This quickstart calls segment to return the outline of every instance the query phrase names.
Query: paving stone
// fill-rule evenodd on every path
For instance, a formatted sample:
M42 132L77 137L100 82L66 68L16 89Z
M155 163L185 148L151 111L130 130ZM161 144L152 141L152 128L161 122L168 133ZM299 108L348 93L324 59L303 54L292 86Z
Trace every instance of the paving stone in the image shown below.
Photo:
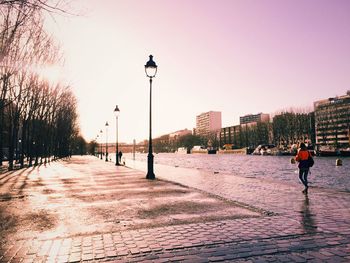
M6 262L45 262L49 261L66 262L94 261L99 262L146 262L150 261L161 262L176 261L191 262L230 261L241 262L350 262L350 193L310 188L308 206L305 208L305 197L296 186L287 185L280 185L270 182L237 177L222 184L209 178L204 182L200 180L189 180L182 174L175 176L162 173L159 177L192 187L202 190L229 200L236 201L251 207L266 211L265 216L230 220L222 220L171 226L164 226L150 229L124 230L113 233L107 233L106 229L101 229L101 233L90 235L42 240L18 240L16 246L10 245L1 251L5 251L1 261ZM104 174L96 178L94 187L108 189L108 183L115 180L111 167L103 165ZM119 167L120 176L133 176L142 173L125 167Z

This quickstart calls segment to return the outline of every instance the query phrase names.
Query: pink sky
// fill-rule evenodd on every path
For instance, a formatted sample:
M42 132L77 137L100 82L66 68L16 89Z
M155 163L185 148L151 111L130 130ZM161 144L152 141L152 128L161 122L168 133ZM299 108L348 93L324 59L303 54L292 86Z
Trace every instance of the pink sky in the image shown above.
M65 73L78 98L82 133L88 140L93 139L108 120L110 124L109 135L110 141L115 141L115 119L112 112L116 104L120 106L119 129L119 141L130 142L134 139L138 141L148 138L148 121L149 83L144 72L144 65L151 53L159 67L158 73L153 83L153 133L154 137L181 129L195 127L195 116L201 113L212 110L222 112L223 127L239 124L239 116L257 112L271 113L292 107L311 108L313 101L347 93L350 87L350 1L344 0L325 1L321 0L296 1L204 0L122 0L75 0L75 9L84 14L77 17L58 17L56 23L48 22L48 29L56 35L66 56Z

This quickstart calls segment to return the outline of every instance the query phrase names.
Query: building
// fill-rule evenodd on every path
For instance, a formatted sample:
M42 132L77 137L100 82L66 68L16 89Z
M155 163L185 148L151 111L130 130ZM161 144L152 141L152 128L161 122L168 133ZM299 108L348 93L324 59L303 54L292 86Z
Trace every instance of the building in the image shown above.
M270 118L269 114L259 113L257 114L250 114L240 117L240 125L247 124L256 124L258 122L269 122Z
M207 136L211 134L219 132L221 128L222 124L221 116L221 112L215 111L208 111L210 112L201 113L200 115L196 116L196 135L203 136Z
M236 125L234 126L233 126L221 128L220 133L220 147L223 147L224 145L231 144L234 148L238 148L241 147L241 139L240 137L241 127L240 125Z
M178 149L177 148L177 143L179 139L183 136L192 134L192 131L187 129L182 129L184 130L179 130L171 133L162 135L153 139L153 148L154 152L158 153L159 152L173 152ZM145 141L143 144L148 145L148 141Z
M192 131L187 129L183 129L183 130L176 131L172 133L169 134L169 139L175 141L182 136L192 134Z
M350 91L348 91L346 95L336 97L322 100L314 102L315 122L316 144L319 146L324 145L333 146L337 148L345 148L349 147L350 143Z
M251 147L249 148L255 147L259 144L264 143L269 143L270 139L269 132L269 128L268 124L270 120L269 114L260 113L256 114L250 114L240 117L240 124L235 126L225 127L220 130L220 146L222 147L225 145L230 145L234 148Z

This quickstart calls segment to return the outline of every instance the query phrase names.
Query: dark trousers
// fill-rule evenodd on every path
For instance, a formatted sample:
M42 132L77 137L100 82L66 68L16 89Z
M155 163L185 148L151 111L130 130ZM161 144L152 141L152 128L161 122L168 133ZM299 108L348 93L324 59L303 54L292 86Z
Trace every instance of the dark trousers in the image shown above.
M299 178L301 182L302 182L306 189L308 187L308 183L307 178L309 172L309 168L300 168L299 171Z

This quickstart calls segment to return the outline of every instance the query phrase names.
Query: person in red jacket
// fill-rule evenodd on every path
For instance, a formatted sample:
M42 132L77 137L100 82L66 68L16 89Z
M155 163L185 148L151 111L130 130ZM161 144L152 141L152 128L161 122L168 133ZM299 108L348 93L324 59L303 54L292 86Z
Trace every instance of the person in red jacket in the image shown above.
M296 156L296 161L300 162L299 163L298 165L299 171L299 178L305 187L305 188L303 191L303 193L307 193L308 189L308 182L307 178L309 171L309 164L308 159L310 154L306 147L306 146L303 142L302 144L301 142L300 147Z

